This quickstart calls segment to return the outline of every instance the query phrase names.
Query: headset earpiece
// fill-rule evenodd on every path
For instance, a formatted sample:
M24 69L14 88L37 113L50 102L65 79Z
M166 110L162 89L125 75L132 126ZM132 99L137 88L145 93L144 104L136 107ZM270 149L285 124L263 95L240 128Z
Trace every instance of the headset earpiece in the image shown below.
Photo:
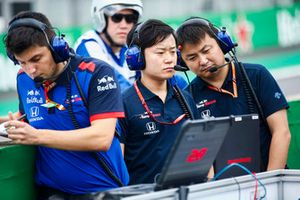
M63 35L61 36L56 36L52 39L51 46L54 53L53 54L54 59L56 63L62 62L68 60L70 56L70 50L67 42L64 40Z
M231 51L236 47L236 44L232 42L231 37L227 34L226 29L225 27L222 27L221 30L218 31L217 36L217 37L220 42L220 47L222 50L224 54L226 54Z
M138 42L139 42L139 33L143 25L143 23L141 23L137 25L135 29L129 46L127 51L126 52L126 61L129 69L133 71L137 71L145 69L145 64L144 57L139 46L135 43Z
M177 50L176 48L177 58L177 67L176 65L174 69L177 71L188 71L189 69L183 59L182 60L180 49L181 47L179 46Z
M50 41L45 31L49 27L45 24L33 18L21 18L15 20L10 23L8 30L8 32L15 28L24 26L31 27L40 31L44 34L48 44L53 56L54 61L57 63L65 61L70 57L70 50L68 44L63 38L63 36L56 36ZM16 59L12 53L7 52L8 57L13 61L15 65L19 64L19 63Z
M140 49L137 45L133 45L132 47L129 47L126 53L126 59L128 67L130 70L135 71L143 70L145 67L144 57L143 56Z
M226 54L231 51L233 51L236 45L236 44L232 42L231 37L227 34L226 29L225 27L221 27L223 28L221 29L214 25L206 19L198 17L194 17L194 18L189 19L182 24L177 30L182 29L187 26L197 26L195 25L207 26L215 36L218 41L218 42L223 53ZM214 29L216 29L217 33L213 30Z

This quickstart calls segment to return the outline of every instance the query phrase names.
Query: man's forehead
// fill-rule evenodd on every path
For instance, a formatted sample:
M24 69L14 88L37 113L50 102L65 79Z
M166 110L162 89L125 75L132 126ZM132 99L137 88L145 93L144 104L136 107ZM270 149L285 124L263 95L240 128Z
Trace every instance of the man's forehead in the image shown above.
M20 53L16 54L15 55L16 59L20 61L24 61L29 60L36 56L38 56L44 53L49 50L50 51L47 46L39 46L35 45L33 46L32 46L26 49Z
M195 43L186 43L183 45L182 45L181 49L180 49L183 54L193 54L191 53L196 52L200 49L201 49L202 45L202 42L199 42Z

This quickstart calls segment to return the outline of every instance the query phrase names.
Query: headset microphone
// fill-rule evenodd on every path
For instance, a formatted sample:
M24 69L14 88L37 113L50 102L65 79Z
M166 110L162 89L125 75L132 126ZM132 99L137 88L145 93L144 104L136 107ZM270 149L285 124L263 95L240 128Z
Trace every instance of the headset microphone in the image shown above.
M189 68L179 65L175 65L174 68L175 71L179 71L184 72L189 71Z
M217 71L219 69L227 65L228 64L230 63L228 62L225 63L225 64L218 66L214 66L207 70L212 73L213 73Z

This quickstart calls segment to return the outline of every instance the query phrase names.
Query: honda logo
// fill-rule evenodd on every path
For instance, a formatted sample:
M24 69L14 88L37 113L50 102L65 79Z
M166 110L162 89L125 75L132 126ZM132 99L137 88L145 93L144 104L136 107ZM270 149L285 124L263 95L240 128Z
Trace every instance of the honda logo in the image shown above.
M203 119L207 119L210 118L211 115L210 110L205 110L201 112L201 116Z
M148 122L146 125L146 127L148 131L152 131L156 130L156 126L155 122Z
M33 117L37 117L39 114L39 108L36 106L32 107L30 109L30 116Z

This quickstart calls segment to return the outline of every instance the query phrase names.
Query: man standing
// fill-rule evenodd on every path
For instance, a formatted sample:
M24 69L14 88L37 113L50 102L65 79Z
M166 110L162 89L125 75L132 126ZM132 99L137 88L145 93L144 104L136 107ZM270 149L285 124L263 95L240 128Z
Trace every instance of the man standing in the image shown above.
M224 54L228 53L234 47L228 35L218 29L206 19L200 18L191 18L184 22L177 30L178 42L184 65L197 75L190 85L193 98L202 117L215 117L248 114L250 113L249 102L243 84L243 78L241 69L236 62L226 60ZM244 67L259 102L261 106L263 115L260 116L260 141L262 161L262 171L268 170L283 169L286 164L288 151L290 140L290 133L288 125L286 109L288 109L288 104L282 92L274 79L264 66L257 64L252 64L244 63ZM251 105L255 104L253 98Z
M125 151L124 156L130 176L130 184L153 183L160 174L166 158L169 153L182 124L188 119L195 119L199 118L195 104L191 97L186 91L182 91L177 85L172 82L175 73L174 69L177 59L176 37L173 29L168 25L159 20L154 19L150 19L136 26L129 34L127 42L130 48L127 53L127 61L131 70L141 70L141 77L127 90L123 94L123 103L126 117L118 121L119 129L121 137L121 141L125 146ZM211 178L213 173L207 174ZM144 59L138 60L139 56Z

